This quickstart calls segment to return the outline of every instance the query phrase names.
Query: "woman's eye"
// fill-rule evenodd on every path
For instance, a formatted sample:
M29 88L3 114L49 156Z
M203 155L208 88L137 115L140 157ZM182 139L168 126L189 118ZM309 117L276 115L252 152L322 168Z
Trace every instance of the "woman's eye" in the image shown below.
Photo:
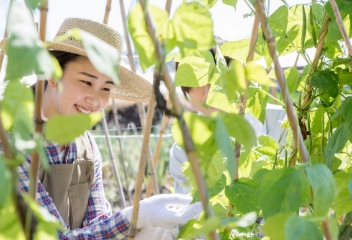
M110 92L110 89L108 88L103 88L103 91Z
M90 86L92 86L92 83L88 81L81 80L81 82L82 82L87 85Z

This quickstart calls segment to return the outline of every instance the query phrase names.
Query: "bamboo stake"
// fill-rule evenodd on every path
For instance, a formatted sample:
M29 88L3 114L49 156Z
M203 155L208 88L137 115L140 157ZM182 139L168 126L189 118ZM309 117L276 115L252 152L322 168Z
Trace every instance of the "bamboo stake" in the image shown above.
M122 185L120 177L118 173L118 169L115 158L113 152L111 143L108 131L108 127L107 124L104 110L101 110L103 118L103 126L105 134L109 152L110 158L113 164L113 170L115 177L117 181L118 187L121 194L123 208L126 208L126 203Z
M123 151L121 139L119 138L117 138L120 150L121 157L123 170L124 171L126 186L125 186L127 193L129 201L129 204L132 205L132 199L131 194L129 190L129 182L125 164L125 159ZM118 120L117 109L115 101L115 99L112 99L113 109L113 116L116 129L116 134L117 136L121 136L122 135L120 129L119 123Z
M286 106L286 110L290 125L294 135L294 139L298 144L300 155L302 162L309 162L308 154L304 144L303 138L301 132L298 127L297 117L292 104L285 81L282 68L281 68L276 51L275 40L267 23L267 20L263 8L262 3L258 0L253 3L256 10L256 12L259 16L263 32L266 37L269 50L271 57L273 60L275 68L275 71L280 88L283 99Z
M177 117L179 125L183 135L183 139L185 147L186 152L192 168L193 173L194 173L199 193L203 208L205 211L205 218L212 217L213 213L208 203L208 197L207 190L198 161L196 152L192 138L185 122L182 115L183 111L177 97L173 83L173 82L166 68L162 68L162 75L166 86L169 91L170 97L174 112ZM144 0L140 0L140 3L145 14L145 20L148 33L150 37L154 40L154 44L156 56L159 62L162 67L164 63L164 56L163 51L161 45L155 37L155 30L152 23L148 10L146 8L146 4ZM130 225L130 239L134 238L137 217L131 221L132 225ZM210 233L210 239L214 240L219 238L218 234L214 231ZM133 214L138 213L138 206L133 206ZM155 73L153 77L157 77ZM136 200L135 203L140 204Z
M110 158L113 164L113 170L121 195L123 205L124 209L127 206L123 189L118 169L112 148L106 120L105 113L102 109L103 119L103 123L104 131L106 138L106 139L108 146ZM108 23L109 15L111 8L111 0L107 0L106 9L103 23L106 24ZM126 171L125 166L123 166L125 174L126 178L126 184L127 182L127 175ZM119 139L119 144L121 152L122 152L122 146L120 141ZM114 104L115 104L114 99L112 99L113 103ZM124 159L123 160L123 165L125 164ZM126 189L128 193L128 186ZM114 120L115 124L116 126L116 120L115 122ZM115 114L114 117L115 119ZM117 123L118 125L118 120Z
M120 0L120 6L121 14L125 36L125 39L127 47L128 53L128 57L131 69L134 72L136 72L135 66L134 64L131 45L128 32L126 18L126 14L125 12L123 0ZM148 143L148 148L147 157L149 170L148 174L152 182L152 185L154 194L159 194L159 188L157 182L156 175L153 162L152 159L152 151L149 144L149 140ZM146 122L145 111L144 107L142 103L137 103L139 114L140 119L143 131L143 133L145 128ZM148 110L149 112L149 107Z
M42 135L44 122L42 118L42 101L45 83L45 80L38 80L36 84L35 99L35 133ZM31 160L30 179L29 194L34 200L36 195L37 183L37 174L39 163L39 154L35 149L32 154ZM48 8L48 1L44 1L40 8L40 30L39 34L40 38L43 42L45 41L46 29L46 23Z
M335 1L336 0L330 0L331 6L332 8L337 21L340 31L345 43L351 60L352 60L352 48L347 32L343 23L343 21L337 5Z
M156 168L159 158L159 156L161 148L163 138L162 138L166 128L166 126L169 118L164 112L163 116L160 130L155 152L153 162L154 168ZM150 181L149 180L146 192L146 198L150 197L152 185L152 182Z
M172 6L172 0L166 0L165 10L167 11L170 16L171 4Z
M328 26L331 20L327 14L325 14L324 21L319 38L313 62L311 68L310 74L312 74L314 72L318 65L320 57L321 57L322 51L324 45L325 39L325 37L328 31ZM305 109L310 100L311 96L311 89L312 89L311 85L307 84L306 86L306 90L307 94L305 95L304 100L302 105L303 109Z
M106 24L108 23L109 15L111 8L111 1L113 0L107 0L105 12L103 23Z
M152 120L154 111L155 102L154 91L152 90L151 96L149 102L146 121L145 125L149 127L144 128L142 150L139 164L137 180L136 181L135 194L133 204L133 209L131 218L129 231L129 235L128 239L130 240L135 238L136 232L136 227L138 216L139 207L139 203L141 196L142 189L142 185L144 178L144 173L146 166L146 161L148 149L149 138L151 131ZM156 81L157 75L156 77L154 73L154 82Z

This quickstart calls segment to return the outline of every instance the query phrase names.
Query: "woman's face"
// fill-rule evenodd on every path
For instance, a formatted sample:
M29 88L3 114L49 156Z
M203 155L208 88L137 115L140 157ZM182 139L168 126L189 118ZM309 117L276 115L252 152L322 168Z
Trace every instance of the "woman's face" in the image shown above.
M206 116L209 116L212 112L217 111L217 109L206 105L205 103L207 98L210 87L210 84L200 87L194 87L189 90L188 94L191 100L191 101L200 112Z
M88 114L92 112L97 112L104 108L108 104L111 89L114 85L113 81L107 76L99 72L86 57L82 57L73 62L69 62L64 69L62 78L60 84L57 83L53 80L50 79L45 93L48 99L44 103L44 113L47 118L57 115Z

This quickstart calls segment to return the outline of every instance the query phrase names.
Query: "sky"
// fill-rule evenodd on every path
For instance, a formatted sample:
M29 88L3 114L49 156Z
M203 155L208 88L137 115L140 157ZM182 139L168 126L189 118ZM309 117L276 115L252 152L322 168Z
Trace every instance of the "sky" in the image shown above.
M244 17L244 15L250 13L249 7L245 4L243 0L239 0L235 10L233 7L223 4L221 0L218 0L216 4L209 10L212 16L214 26L213 27L214 34L228 41L232 41L250 37L254 17ZM80 17L102 22L105 14L106 0L49 0L49 9L47 19L47 40L52 40L64 19L68 17ZM109 17L108 25L118 31L124 38L124 34L120 12L120 1L112 0L111 10ZM4 35L7 14L10 0L0 0L0 40ZM282 0L269 0L269 13L271 13L276 9L283 4ZM293 66L296 56L292 54L284 58L281 61L284 66ZM125 11L127 15L129 11L135 4L137 0L124 0ZM166 0L149 0L150 4L155 5L161 8L165 8ZM171 16L182 2L182 0L172 0ZM295 4L312 2L305 0L285 0L289 6ZM35 10L34 15L35 21L39 23L39 10ZM298 64L305 64L304 60L300 58ZM20 3L24 0L18 0Z

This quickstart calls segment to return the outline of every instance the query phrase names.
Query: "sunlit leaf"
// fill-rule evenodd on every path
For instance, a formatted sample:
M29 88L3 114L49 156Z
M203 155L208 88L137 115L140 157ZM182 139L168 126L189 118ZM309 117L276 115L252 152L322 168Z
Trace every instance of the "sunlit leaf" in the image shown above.
M231 185L227 186L225 189L225 193L231 202L241 214L243 214L254 211L258 213L259 212L258 191L259 186L257 182L256 181L249 178L241 178L231 183Z
M235 167L236 169L234 154L234 149L231 144L227 128L219 115L218 114L216 118L215 137L215 141L219 149L221 149L222 155L226 157L227 159L227 168L229 171L231 178L233 178L235 173Z
M22 227L18 219L18 217L16 209L13 201L7 201L5 207L1 208L0 209L0 239L5 240L10 240L14 239L19 240L26 240L25 235L22 229Z
M213 31L213 23L210 12L207 7L200 3L196 1L190 2L183 2L180 6L175 12L174 16L172 20L174 32L174 35L176 39L177 45L180 49L181 54L184 55L188 51L193 49L202 50L207 50L211 47L216 45L214 38Z
M101 118L101 113L92 113L88 115L82 114L64 116L60 115L55 116L49 119L46 125L45 133L45 137L47 140L63 144L70 142L81 135L87 130L88 130L98 122Z
M0 212L10 198L11 188L12 184L11 177L11 173L7 167L5 162L1 155L0 158L0 195L2 196L0 199Z
M322 233L317 224L314 223L310 221L295 215L294 215L290 217L289 217L285 223L285 239L290 240L298 240L296 239L305 240L323 240L324 238Z
M267 135L260 135L258 138L258 140L259 144L264 146L269 147L275 150L278 149L278 145L277 143L271 136Z
M230 57L233 59L235 59L243 63L245 63L248 55L250 39L244 39L242 40L225 42L222 46L221 44L220 49L223 55L226 56Z
M139 57L139 61L142 68L144 70L152 65L156 63L155 50L154 45L148 33L146 28L144 14L140 4L136 4L130 11L128 18L128 29Z
M229 96L227 96L224 89L223 89L219 86L213 83L210 87L208 95L206 102L206 104L210 106L218 109L228 113L238 113L237 102L239 100L237 95L236 99L228 99Z
M284 227L286 222L290 217L294 215L294 212L290 212L286 213L279 213L266 219L265 218L265 223L263 227L264 233L272 239L275 240L285 239L285 231Z
M313 192L313 196L314 216L320 216L325 217L327 214L334 200L335 188L335 183L332 172L330 170L325 164L314 164L306 168L307 175Z
M324 152L324 156L326 160L328 167L331 167L333 158L334 158L335 153L339 152L345 145L351 135L348 124L342 124L336 129L330 138Z
M26 140L28 140L29 135L33 130L33 117L34 107L33 98L33 94L32 90L28 88L17 80L12 80L7 83L5 90L3 101L2 99L1 104L2 106L1 111L2 121L5 129L9 131L13 126L21 136Z
M252 127L249 123L242 115L232 114L225 114L221 117L225 125L230 136L234 138L245 147L246 150L248 151L253 147L256 142L256 136L254 131Z
M256 118L262 123L264 124L264 123L266 116L266 108L268 97L263 91L266 91L263 89L251 87L248 90L248 95L246 108L246 112L248 111Z
M276 85L269 77L268 79L267 73L263 67L253 62L248 62L244 68L245 68L245 74L247 79L250 80L257 82L262 85L265 86L270 86L275 87Z
M336 172L338 173L334 174L334 178L336 182L336 190L334 202L332 207L335 212L336 216L336 217L340 217L342 215L351 211L352 211L352 202L351 195L349 189L349 182L350 182L352 178L352 174L351 173L341 172Z
M32 9L34 10L34 9L39 7L41 3L42 3L46 0L27 0L27 2Z
M214 6L217 2L217 0L203 0L203 2L207 5L209 9Z
M224 4L231 6L233 6L235 9L236 11L236 7L238 0L222 0Z
M264 176L259 189L259 202L265 218L272 216L278 213L283 213L287 212L298 211L299 207L303 206L307 204L310 197L310 190L308 178L302 170L295 169L291 167L280 169L276 169L271 171Z
M300 75L297 69L298 68L293 67L291 68L285 69L284 74L286 81L287 86L290 94L294 93L297 89L298 86L300 82Z
M180 60L176 73L174 82L176 86L200 87L210 83L212 81L215 69L214 59L211 53L207 50L203 51L195 51L191 53L186 57Z
M8 30L11 33L9 38L5 47L8 57L8 62L6 70L6 79L16 79L21 78L24 76L33 74L33 72L39 77L37 78L44 80L52 77L55 70L54 67L53 59L50 55L47 50L43 48L43 43L38 38L38 34L31 15L26 7L17 2L13 2L9 11ZM55 76L53 77L57 78L60 76Z

